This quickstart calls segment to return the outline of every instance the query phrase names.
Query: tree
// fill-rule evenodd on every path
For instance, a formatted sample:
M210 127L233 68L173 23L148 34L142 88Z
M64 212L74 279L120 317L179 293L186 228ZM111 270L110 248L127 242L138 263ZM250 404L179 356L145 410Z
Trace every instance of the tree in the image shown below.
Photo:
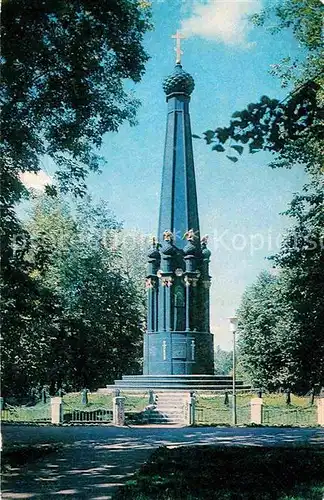
M73 212L67 204L59 200L50 200L46 198L38 201L28 225L31 241L27 258L32 269L29 276L39 293L34 303L34 313L22 311L15 309L16 322L25 321L19 330L7 327L5 315L3 332L6 357L3 368L4 378L3 388L7 393L27 390L33 387L49 386L52 393L60 387L78 390L83 387L93 389L111 382L125 372L132 373L138 370L141 352L144 316L141 296L135 283L123 272L121 254L113 247L114 233L120 231L120 225L103 203L94 207L89 199L77 205ZM18 367L19 371L15 385L9 383Z
M225 351L221 349L219 345L216 348L214 355L214 360L215 372L216 374L225 375L229 375L232 370L232 352L230 351Z
M292 84L292 90L285 100L272 99L263 95L259 102L249 104L244 110L234 112L229 126L206 131L203 136L207 144L212 144L212 149L218 152L227 152L228 159L236 163L246 147L251 154L262 150L274 153L276 158L269 165L273 167L284 166L290 168L293 163L303 163L311 174L323 173L323 152L324 142L323 109L324 95L323 90L324 76L324 66L322 54L322 3L318 0L286 0L251 17L253 23L264 27L269 19L274 33L286 28L291 28L299 43L306 49L304 60L292 61L289 57L272 67L272 73L281 77L283 87Z
M296 195L286 214L297 221L284 238L280 252L272 258L277 268L277 277L265 273L261 274L255 284L244 293L239 312L240 347L243 361L255 384L260 385L270 390L288 387L298 392L305 393L314 387L318 389L324 385L324 339L323 335L324 313L324 302L323 297L324 283L324 194L322 190L308 192L306 187L303 195Z
M18 0L9 0L2 7L2 55L1 59L2 75L1 99L2 105L1 180L1 278L3 329L6 340L11 331L13 343L15 335L28 335L30 319L37 313L38 320L49 312L40 298L48 293L32 276L41 264L25 258L31 250L30 236L17 218L16 205L27 193L21 181L21 174L25 172L38 172L44 159L54 162L56 169L57 186L47 186L47 193L56 194L58 188L64 192L70 191L76 196L84 196L88 171L97 171L103 162L98 153L103 135L110 131L116 131L125 120L134 125L138 102L126 87L126 81L138 82L144 71L144 65L148 58L143 48L143 36L150 27L150 10L147 3L134 0L114 0L101 2L52 0L25 2ZM21 378L28 372L21 367L16 387L24 385ZM10 362L12 352L9 345L4 357L4 363ZM38 251L45 260L46 246ZM49 297L48 306L56 302Z
M280 271L284 300L290 307L291 314L290 323L294 326L290 327L288 322L285 336L293 347L293 356L295 364L293 377L301 390L305 391L314 386L320 387L324 385L324 338L323 334L324 316L324 193L322 189L316 189L306 186L303 193L295 196L286 214L295 220L295 225L288 231L278 255L274 256L273 260Z
M125 80L139 81L144 71L144 65L148 58L142 46L143 36L150 27L148 7L134 0L114 0L107 2L71 1L54 0L26 2L13 0L4 3L2 15L2 74L3 130L2 153L4 173L2 195L5 202L12 203L22 190L18 175L24 171L38 172L42 156L49 155L59 169L57 176L63 188L67 189L75 182L74 191L77 195L84 191L84 180L88 170L98 170L99 160L95 150L101 145L102 137L106 132L118 130L120 124L127 119L133 125L138 102L125 88Z
M303 164L310 177L310 181L302 194L295 196L286 215L295 218L295 224L285 238L280 252L274 259L278 273L277 278L263 273L251 288L246 290L239 310L242 354L245 364L255 383L270 389L289 387L302 392L316 385L323 385L323 357L324 345L322 327L324 320L323 252L324 210L323 191L324 187L323 164L324 139L323 110L324 95L323 91L324 71L322 52L322 3L318 0L284 0L268 7L259 14L252 16L252 20L256 25L266 27L269 21L273 33L287 28L291 29L296 39L303 48L301 60L286 59L272 66L272 73L280 77L284 88L290 85L291 91L283 101L262 96L259 102L249 104L244 110L234 112L229 126L206 131L203 137L215 152L226 152L228 159L236 163L246 147L250 153L269 151L275 156L270 166L291 168L295 163Z
M239 340L239 347L243 363L248 372L251 376L254 385L266 388L271 390L275 389L286 381L281 380L282 357L282 349L279 343L275 330L277 321L281 311L277 280L276 278L268 273L263 272L254 284L245 291L238 313L239 322L238 326Z
M119 125L126 120L134 125L136 108L140 104L125 88L125 80L139 81L144 71L144 65L148 58L142 46L143 35L150 27L150 11L145 3L139 3L135 0L116 0L105 2L71 1L54 0L26 2L12 0L2 5L2 99L1 188L2 231L4 235L4 242L2 246L2 265L11 267L13 236L19 244L20 227L15 214L14 206L26 192L19 176L24 172L38 172L44 156L51 159L58 169L56 173L60 188L66 191L71 189L76 196L85 193L85 180L88 171L98 171L101 159L96 152L106 132L118 130ZM49 192L55 192L55 187L46 186Z

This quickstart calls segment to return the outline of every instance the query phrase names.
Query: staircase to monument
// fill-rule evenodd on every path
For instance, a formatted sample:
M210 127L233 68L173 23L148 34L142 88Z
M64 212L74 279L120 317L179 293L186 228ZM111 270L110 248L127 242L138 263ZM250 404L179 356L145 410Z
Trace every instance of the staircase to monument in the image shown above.
M154 406L147 407L141 414L141 422L147 424L158 424L181 425L185 423L185 407L188 396L188 392L173 392L165 391L163 392L155 392L156 402Z
M134 390L144 389L148 390L151 389L156 392L161 391L179 391L180 394L183 390L192 391L208 391L223 392L232 388L232 376L216 375L124 375L121 380L116 380L114 385L106 385L107 389ZM240 380L236 380L236 389L241 392L252 390L250 386L245 384Z

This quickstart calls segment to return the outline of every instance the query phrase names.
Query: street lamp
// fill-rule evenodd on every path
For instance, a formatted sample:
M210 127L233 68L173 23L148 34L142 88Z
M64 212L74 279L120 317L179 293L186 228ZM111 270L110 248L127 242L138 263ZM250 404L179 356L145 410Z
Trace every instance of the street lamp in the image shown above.
M237 317L230 317L229 320L230 326L230 330L233 334L233 360L232 381L233 395L232 416L232 421L233 425L237 425L237 418L236 397L236 338L237 320L238 322Z

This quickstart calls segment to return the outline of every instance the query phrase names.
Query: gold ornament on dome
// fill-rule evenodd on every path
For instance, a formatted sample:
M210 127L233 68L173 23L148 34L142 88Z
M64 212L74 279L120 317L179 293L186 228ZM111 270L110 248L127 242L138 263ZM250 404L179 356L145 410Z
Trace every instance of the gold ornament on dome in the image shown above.
M171 231L167 230L165 232L164 230L163 237L164 241L167 241L172 242L173 240L173 233Z
M192 229L191 229L187 231L184 235L183 239L185 239L189 241L195 241L193 240L197 239L197 235L196 235L194 230Z

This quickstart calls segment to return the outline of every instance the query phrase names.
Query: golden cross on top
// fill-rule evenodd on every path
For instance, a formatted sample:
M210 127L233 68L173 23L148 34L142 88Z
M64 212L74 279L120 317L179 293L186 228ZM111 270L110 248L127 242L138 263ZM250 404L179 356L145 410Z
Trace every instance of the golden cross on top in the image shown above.
M181 49L181 39L187 38L179 32L179 30L178 29L175 35L172 35L172 38L176 39L176 46L174 50L176 51L176 64L181 63L181 56L183 53L183 51Z

